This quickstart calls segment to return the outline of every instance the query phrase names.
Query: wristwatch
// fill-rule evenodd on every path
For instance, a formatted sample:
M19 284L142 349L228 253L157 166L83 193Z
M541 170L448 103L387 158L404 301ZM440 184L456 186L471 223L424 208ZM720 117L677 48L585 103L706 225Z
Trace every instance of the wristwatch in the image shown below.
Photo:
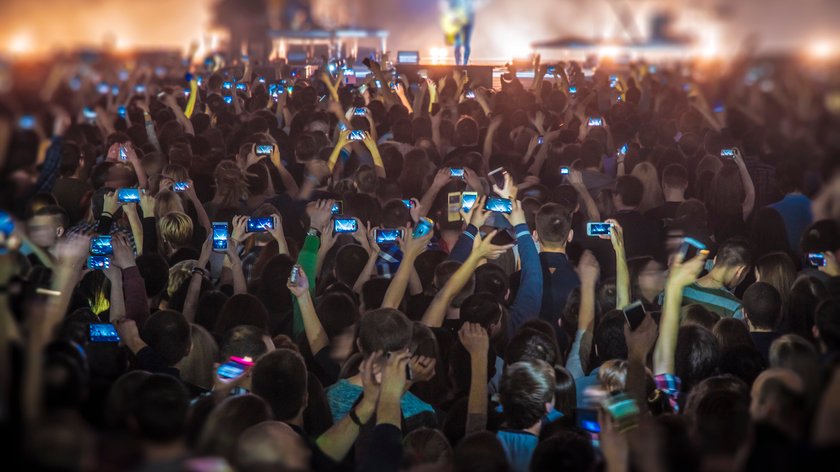
M318 230L312 227L310 227L307 233L307 236L314 236L320 238L321 236L321 231Z

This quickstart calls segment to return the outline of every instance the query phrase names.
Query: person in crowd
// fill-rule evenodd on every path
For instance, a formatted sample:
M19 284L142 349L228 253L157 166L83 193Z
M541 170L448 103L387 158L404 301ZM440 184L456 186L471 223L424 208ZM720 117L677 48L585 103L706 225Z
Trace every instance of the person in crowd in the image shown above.
M427 80L366 59L370 77L344 81L343 70L268 67L241 57L194 67L193 60L130 62L111 56L81 67L55 66L36 96L24 88L0 98L0 422L9 439L4 460L8 470L332 470L579 471L824 470L840 442L836 418L840 417L840 224L837 219L838 128L825 87L800 69L777 65L786 84L769 94L744 79L751 67L734 67L725 75L698 72L695 66L632 62L623 71L604 63L537 63L530 84L509 69L496 89L459 70ZM587 223L605 223L608 234L587 234ZM684 253L688 237L706 246ZM271 225L253 225L253 218L270 218Z

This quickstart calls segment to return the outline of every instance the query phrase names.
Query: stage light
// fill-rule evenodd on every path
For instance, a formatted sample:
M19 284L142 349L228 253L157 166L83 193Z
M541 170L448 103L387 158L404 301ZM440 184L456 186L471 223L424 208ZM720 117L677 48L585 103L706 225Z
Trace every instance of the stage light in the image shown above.
M824 40L820 40L812 43L809 47L808 51L811 56L816 59L827 59L831 57L835 54L835 50L834 45L829 42Z
M613 45L606 45L598 47L598 56L602 59L606 58L609 59L613 59L617 57L620 53L620 47Z
M504 48L504 57L512 59L520 59L533 57L533 49L529 41L512 39L506 39L504 44L500 45Z
M430 59L433 64L439 64L445 62L448 55L448 48L444 47L431 47L429 53Z
M8 45L8 49L11 54L16 55L20 55L25 54L31 52L32 48L32 43L31 39L29 35L25 33L21 33L11 39Z

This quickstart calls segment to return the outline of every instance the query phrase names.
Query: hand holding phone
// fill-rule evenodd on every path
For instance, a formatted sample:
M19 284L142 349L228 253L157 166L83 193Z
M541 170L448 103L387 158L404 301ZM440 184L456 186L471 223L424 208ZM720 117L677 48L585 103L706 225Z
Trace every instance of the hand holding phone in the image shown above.
M140 190L137 188L120 188L118 191L118 201L121 203L140 203Z
M228 224L227 222L212 222L213 248L213 252L226 252L228 248L228 239L229 235Z
M611 223L601 222L587 222L587 236L611 236L612 225Z
M91 323L89 326L89 331L88 340L93 343L101 343L105 342L112 343L116 343L120 341L120 338L114 325L110 323Z
M246 226L246 232L249 233L263 232L267 232L275 228L275 222L272 216L266 217L248 218Z
M231 356L227 362L219 366L216 372L218 378L221 382L226 383L231 382L240 377L255 364L250 357L241 357Z
M486 199L484 209L488 211L500 213L510 214L512 211L512 203L510 199L503 198L491 196Z
M358 226L357 222L355 218L335 218L333 221L333 231L335 234L348 233L354 233L358 230Z

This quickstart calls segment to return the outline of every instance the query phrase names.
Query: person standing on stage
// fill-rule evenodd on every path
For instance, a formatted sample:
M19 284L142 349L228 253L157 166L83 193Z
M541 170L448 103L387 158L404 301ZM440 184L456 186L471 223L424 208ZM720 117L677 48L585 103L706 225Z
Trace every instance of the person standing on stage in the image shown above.
M471 50L471 46L470 42L474 24L475 14L475 6L473 0L444 0L443 5L444 9L442 18L442 22L447 44L450 45L454 44L455 50L455 59L457 65L466 65L469 61Z

